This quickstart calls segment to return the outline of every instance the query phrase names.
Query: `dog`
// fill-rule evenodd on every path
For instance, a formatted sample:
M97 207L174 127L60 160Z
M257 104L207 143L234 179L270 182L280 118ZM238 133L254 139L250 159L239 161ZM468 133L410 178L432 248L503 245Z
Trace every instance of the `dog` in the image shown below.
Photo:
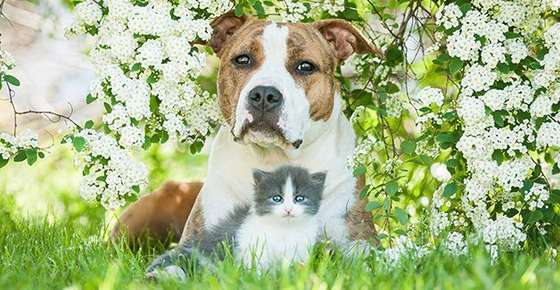
M346 165L346 160L352 155L355 144L355 134L349 121L342 112L342 100L335 72L340 63L353 54L373 53L382 55L351 23L338 19L323 20L312 23L282 23L245 16L239 17L230 12L212 21L213 33L209 44L221 61L217 78L218 104L225 121L217 133L209 152L208 175L201 188L194 186L185 191L168 186L141 199L124 211L114 234L118 236L125 228L130 240L136 240L141 232L161 233L163 227L179 235L177 228L182 228L181 241L189 240L201 233L204 228L215 225L237 206L251 201L252 189L252 169L271 170L283 165L301 166L313 172L328 172L322 205L317 214L328 237L336 244L347 245L355 241L375 241L375 227L370 213L364 210L367 200L360 200L359 193L365 184L363 178L356 179ZM179 199L196 199L193 204L184 203L185 208L177 207L173 198L168 196L175 196ZM172 210L157 210L145 211L150 208L172 208ZM162 220L172 221L168 226ZM168 214L178 218L167 218Z

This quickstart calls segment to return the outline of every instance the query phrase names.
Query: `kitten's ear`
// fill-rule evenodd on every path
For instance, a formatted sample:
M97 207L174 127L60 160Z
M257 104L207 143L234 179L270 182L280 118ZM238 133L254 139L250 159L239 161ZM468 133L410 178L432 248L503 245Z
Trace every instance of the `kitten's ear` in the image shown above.
M318 172L310 175L311 180L315 183L321 186L324 186L324 184L326 177L327 172Z
M253 172L253 177L255 185L260 184L265 178L271 174L270 172L265 171L258 169L254 169Z

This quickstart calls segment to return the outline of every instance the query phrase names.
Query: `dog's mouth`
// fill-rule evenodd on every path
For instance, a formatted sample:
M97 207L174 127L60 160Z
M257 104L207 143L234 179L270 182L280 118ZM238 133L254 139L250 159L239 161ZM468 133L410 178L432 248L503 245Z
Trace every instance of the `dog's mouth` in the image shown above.
M291 142L287 139L282 129L275 123L260 119L256 120L245 120L239 133L237 136L232 130L232 133L236 142L256 144L263 147L277 146L286 149L299 149L303 142L303 140L299 139Z

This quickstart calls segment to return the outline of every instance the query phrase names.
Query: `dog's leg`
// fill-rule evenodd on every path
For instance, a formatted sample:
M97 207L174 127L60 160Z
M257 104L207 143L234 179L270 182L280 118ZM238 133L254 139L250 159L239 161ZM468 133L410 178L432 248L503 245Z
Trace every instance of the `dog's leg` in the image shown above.
M124 236L132 245L143 244L149 239L165 243L178 241L184 227L186 221L201 188L203 184L197 182L187 183L167 182L158 190L144 196L129 206L120 216L117 224L112 231L112 238L115 239Z

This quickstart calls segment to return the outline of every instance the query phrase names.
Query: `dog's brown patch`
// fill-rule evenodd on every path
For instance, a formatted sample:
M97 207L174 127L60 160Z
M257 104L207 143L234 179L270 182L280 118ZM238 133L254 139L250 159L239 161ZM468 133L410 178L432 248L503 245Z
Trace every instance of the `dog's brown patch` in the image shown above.
M185 241L191 241L199 238L202 233L204 229L204 221L202 205L200 203L200 198L197 198L192 208L191 212L185 225L182 234L180 241L181 243Z
M264 54L262 44L262 36L264 28L268 21L250 19L232 35L227 41L220 54L220 63L218 75L218 92L220 109L226 121L231 124L234 122L236 107L240 97L240 93L247 82L264 61ZM252 58L253 63L250 67L244 68L240 68L233 64L233 60L237 55L246 54Z
M347 223L350 239L351 240L366 240L376 244L379 242L375 239L376 235L376 229L374 225L371 213L366 211L365 208L368 202L368 198L360 199L359 195L365 185L365 180L364 176L360 176L357 180L355 193L356 201L353 206L349 210L347 214Z
M334 74L338 63L336 58L330 49L328 43L317 29L308 24L294 23L287 24L289 28L287 46L287 50L288 59L286 65L287 69L296 81L304 90L310 105L310 116L312 120L328 120L332 112L334 104L334 96L337 89L337 84ZM309 61L316 65L317 71L309 75L302 75L295 72L296 67L302 61Z
M178 241L181 236L187 218L202 186L200 182L185 183L173 182L167 182L158 190L144 196L129 206L121 215L117 223L112 232L112 238L118 238L124 235L131 245L141 244L150 238L163 243L174 242Z

